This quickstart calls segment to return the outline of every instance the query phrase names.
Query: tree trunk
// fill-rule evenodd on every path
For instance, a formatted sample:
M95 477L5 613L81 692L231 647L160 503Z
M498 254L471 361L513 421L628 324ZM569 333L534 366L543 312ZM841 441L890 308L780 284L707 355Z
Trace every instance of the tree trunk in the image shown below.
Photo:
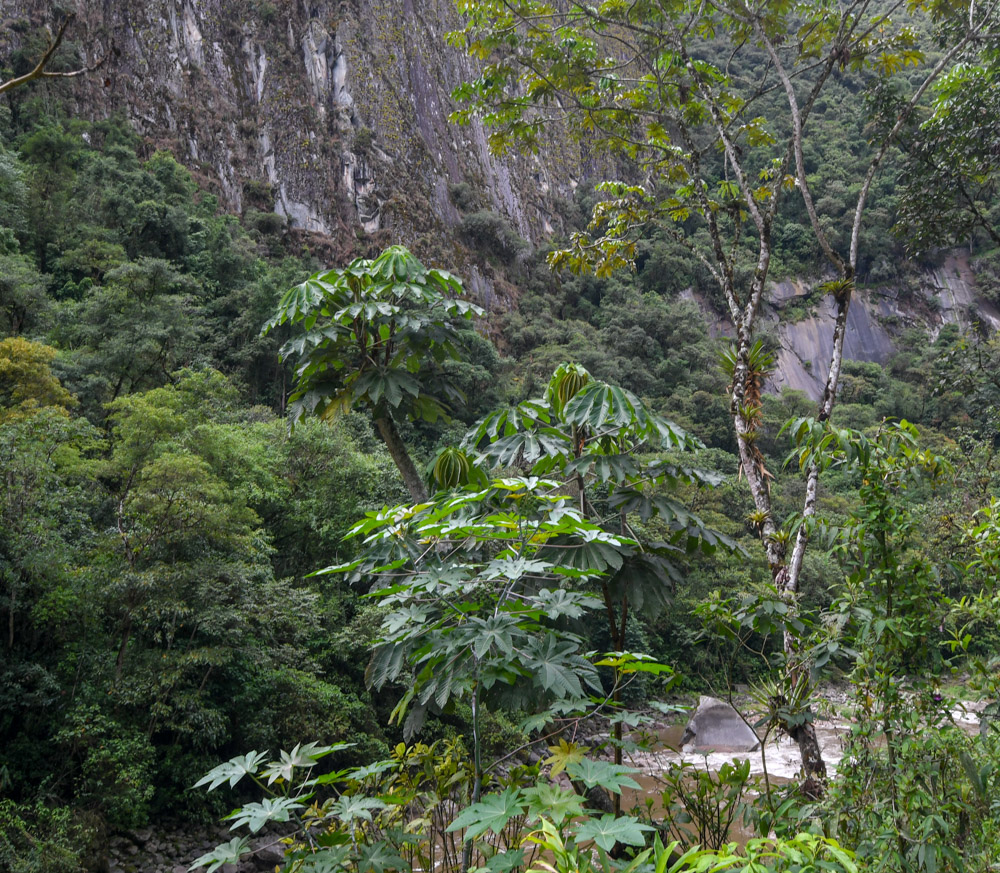
M419 473L389 413L385 413L374 418L374 423L402 477L414 503L425 503L428 499L428 493L422 477Z
M122 632L121 641L116 661L115 676L116 681L120 680L122 673L124 660L130 638L132 626L132 617L130 613L126 618Z
M799 748L805 780L800 787L801 792L811 799L820 799L825 792L825 782L827 773L813 722L809 722L792 730L790 734Z

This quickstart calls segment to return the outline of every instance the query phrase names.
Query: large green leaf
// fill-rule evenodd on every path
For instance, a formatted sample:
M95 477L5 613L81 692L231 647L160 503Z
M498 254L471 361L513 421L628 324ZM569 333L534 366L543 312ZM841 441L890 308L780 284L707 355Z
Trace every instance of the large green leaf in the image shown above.
M488 830L499 833L504 829L511 818L523 813L524 799L520 790L514 787L509 787L500 793L488 795L478 803L472 804L462 811L447 829L450 832L465 829L465 839L473 839Z
M292 857L300 860L301 866L294 868L300 873L343 873L350 869L350 860L351 850L350 846L332 846L320 849L314 853L305 854L299 859L298 855Z
M410 865L402 858L394 847L383 841L362 845L359 849L357 867L358 871L371 871L371 873L383 873L387 870L400 871L400 873L410 873Z
M291 810L303 808L303 804L298 802L291 798L284 797L280 798L266 798L259 803L255 802L247 804L224 818L232 821L231 830L246 824L252 833L256 832L269 822L284 822L289 820Z
M297 768L311 768L322 758L334 752L344 750L354 744L342 743L331 746L321 746L314 742L305 745L297 744L291 752L281 751L279 760L270 762L262 773L270 785L279 778L287 782L292 781L293 771Z
M553 635L547 635L532 639L524 653L524 664L535 682L546 691L558 697L575 699L582 696L581 675L588 679L591 672L590 665L578 655L579 647L574 641L561 640Z
M574 791L550 782L541 781L522 790L527 806L528 819L537 820L543 817L560 827L566 822L584 814L585 799Z
M606 852L610 852L618 842L634 846L641 846L645 844L644 834L653 830L651 826L645 825L630 817L616 817L609 814L598 818L591 818L579 823L576 832L576 841L579 843L591 840Z
M207 867L206 873L212 873L224 865L229 864L237 864L243 855L251 851L249 847L249 839L245 837L238 837L232 839L229 843L221 844L211 851L199 857L193 861L188 870L193 870L203 867Z
M633 780L630 775L640 772L639 770L605 761L600 761L587 758L582 758L567 765L566 770L573 779L580 781L589 788L600 787L620 795L624 787L640 791L640 785Z
M211 791L228 780L230 788L234 787L246 774L255 774L268 753L264 752L251 751L245 755L236 757L216 767L194 784L194 788L209 784L208 790Z

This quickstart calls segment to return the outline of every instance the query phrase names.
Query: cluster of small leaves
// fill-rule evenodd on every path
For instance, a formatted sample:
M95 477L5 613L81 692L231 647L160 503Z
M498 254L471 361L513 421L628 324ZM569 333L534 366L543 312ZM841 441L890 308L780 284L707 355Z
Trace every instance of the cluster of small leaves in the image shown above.
M881 472L883 481L897 487L908 481L940 480L949 473L951 468L947 461L929 451L919 449L917 428L906 420L885 422L873 437L849 428L836 428L826 422L807 417L789 421L782 430L790 433L795 446L785 463L797 462L801 470L811 463L817 464L823 469L838 465L864 472Z
M686 873L716 873L721 870L736 873L799 873L803 871L822 870L832 873L858 873L853 854L833 839L806 833L779 839L752 839L742 848L732 841L713 851L694 846L683 852L677 840L665 845L656 833L652 846L623 862L613 860L604 847L608 841L583 841L580 832L563 833L554 823L544 820L540 828L528 838L545 851L546 860L537 862L527 873Z

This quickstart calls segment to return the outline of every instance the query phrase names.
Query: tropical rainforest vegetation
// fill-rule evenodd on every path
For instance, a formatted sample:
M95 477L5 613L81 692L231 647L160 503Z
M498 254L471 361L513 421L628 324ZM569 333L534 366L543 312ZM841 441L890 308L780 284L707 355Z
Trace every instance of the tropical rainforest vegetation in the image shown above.
M457 123L483 118L496 148L544 148L546 124L560 124L608 152L630 183L595 180L562 206L576 233L536 252L457 183L458 235L518 288L510 311L482 312L448 264L423 264L396 239L361 240L350 263L326 264L280 216L255 210L228 216L190 170L136 136L122 117L84 123L65 110L66 81L9 88L0 118L0 869L78 871L109 830L230 816L234 829L287 833L287 870L350 870L989 870L1000 853L1000 739L991 702L976 736L955 724L956 700L997 699L999 537L997 341L985 331L938 324L919 290L920 273L952 242L969 248L984 300L998 300L995 9L987 3L569 3L461 1L465 29L449 39L483 63L483 75L459 89ZM759 733L789 735L803 750L803 778L789 785L755 781L740 764L712 773L674 767L655 798L636 803L632 756L687 694L732 692L749 685ZM777 343L761 307L771 280L793 275L816 281L807 308L832 295L834 347L822 400L767 389ZM860 288L888 288L939 330L902 329L886 366L842 359L847 312ZM825 682L843 688L846 754L835 776L827 772L814 738ZM241 833L199 861L211 871L240 859L249 841ZM728 339L711 335L708 316L729 322ZM6 80L37 67L20 57ZM728 842L737 819L749 840Z

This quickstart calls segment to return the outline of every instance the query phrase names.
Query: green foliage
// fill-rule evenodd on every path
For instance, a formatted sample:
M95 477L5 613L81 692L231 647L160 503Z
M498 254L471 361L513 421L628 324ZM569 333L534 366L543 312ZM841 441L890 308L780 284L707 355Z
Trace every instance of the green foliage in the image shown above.
M78 763L79 768L75 775L75 795L83 804L100 805L110 826L124 828L142 826L147 820L150 801L153 795L152 783L154 752L148 737L140 730L123 724L109 713L102 712L98 705L79 705L69 715L63 728L55 737L56 744L69 752Z
M464 215L459 226L459 233L474 247L508 264L528 248L528 243L520 237L503 216L488 210L480 210ZM455 197L460 198L464 195L460 191Z
M80 873L83 869L79 849L87 837L74 822L72 811L66 807L52 808L40 803L30 806L21 806L8 799L0 799L0 864L11 873Z
M845 361L836 428L806 422L812 404L793 394L760 398L755 444L769 470L778 537L794 537L798 485L779 469L778 423L792 416L800 460L828 465L812 535L841 544L834 556L808 553L798 615L768 586L765 559L730 550L765 521L738 486L692 468L699 435L703 467L735 469L729 402L702 310L726 306L712 272L712 220L730 237L734 287L749 288L758 254L748 211L776 191L772 275L820 275L818 246L804 205L772 163L788 133L773 89L746 103L751 76L767 68L760 35L769 35L803 87L829 57L833 6L769 4L755 27L739 4L681 5L696 16L685 61L664 3L563 3L556 18L497 29L494 16L532 15L542 4L462 3L485 74L460 92L493 128L495 144L538 141L555 106L572 107L589 146L608 146L624 176L638 158L650 186L580 184L557 217L572 231L599 220L555 259L604 271L631 260L634 274L554 276L469 183L449 186L461 238L518 290L511 311L491 313L490 329L510 361L474 330L458 281L398 250L318 274L289 293L264 337L258 327L274 313L275 292L317 269L306 238L287 232L268 187L247 183L243 220L218 213L217 202L172 155L150 152L123 120L59 122L55 93L0 108L0 657L0 867L18 872L83 869L92 820L129 828L153 817L217 814L222 793L191 795L192 774L242 749L357 741L312 768L313 748L243 763L269 790L231 821L301 826L287 862L293 870L461 869L464 861L487 870L854 869L832 841L791 833L815 814L872 869L978 869L996 856L996 735L989 709L980 738L961 733L936 682L966 668L982 693L996 697L998 527L994 460L997 343L944 325L932 343L921 330L902 333L890 366ZM817 674L849 670L857 721L849 756L824 806L758 808L750 823L781 838L728 848L723 831L747 801L742 770L670 772L672 819L700 849L647 844L646 821L590 809L596 788L618 799L634 773L562 740L541 768L494 761L589 710L643 699L683 669L688 688L755 680L765 726L794 726L813 717L796 686L767 677L786 629L803 641L802 665ZM991 298L996 257L981 248L995 228L995 57L975 47L940 81L931 111L899 139L905 172L875 178L862 234L858 277L911 297L917 276L887 229L901 218L912 245L971 239L980 288ZM952 7L938 4L910 35L888 22L840 59L809 113L803 160L821 226L838 251L846 248L859 175L918 78L901 69ZM389 411L443 492L413 508L365 415L341 415L331 428L301 417L290 436L281 420L293 371L276 360L282 345L296 354L316 411ZM929 447L960 462L961 486L927 484L946 468L913 444L909 428L877 425L886 414L919 422ZM434 744L405 747L383 762L401 727L383 722L410 687L395 716L427 714ZM304 576L327 563L348 564L358 578L382 567L377 598L363 600L342 575ZM751 182L747 198L714 140L720 110ZM608 42L640 27L652 32L630 67ZM445 422L465 394L465 421L486 415L463 449L440 447L461 437L462 422ZM621 758L632 714L617 712L608 748ZM200 860L211 869L239 859L240 838ZM270 28L275 4L256 3L258 18ZM354 147L374 147L362 129ZM552 85L572 96L553 103Z
M328 418L359 404L375 412L386 407L433 421L445 411L440 395L448 402L461 399L436 365L458 355L454 320L482 314L480 307L457 298L462 291L461 281L444 271L426 268L404 248L392 247L373 260L357 259L345 268L319 273L287 292L274 315L264 328L264 334L287 322L304 327L306 334L285 344L281 354L300 358L289 410L293 422L308 412Z
M921 123L907 152L903 175L905 183L901 200L897 230L911 250L922 251L948 240L959 244L985 233L994 245L1000 242L996 229L997 156L988 144L989 135L983 126L984 120L1000 109L1000 82L995 48L973 47L934 84L935 99L929 116Z
M19 338L11 337L0 341L0 406L0 422L33 414L38 409L48 407L65 408L74 404L74 399L62 386L52 373L50 364L57 352L53 348Z
M249 777L263 794L263 801L247 803L226 817L253 833L267 821L290 822L294 827L287 841L285 873L316 871L411 870L419 869L501 871L525 870L531 873L680 873L709 870L767 871L827 870L833 873L858 873L852 854L832 839L807 833L779 839L751 839L742 849L732 842L711 851L694 846L682 852L677 841L664 845L657 834L650 848L644 848L652 827L628 816L601 815L585 807L583 796L532 773L514 773L480 801L467 802L471 774L459 745L397 747L391 759L314 776L317 761L338 748L311 745L281 754L281 760L265 764L265 755L254 752L219 766L198 782L212 790L228 781L230 788ZM225 863L236 863L249 849L246 838L236 837L196 860L194 867L214 870ZM594 783L614 792L620 790L610 765L604 765L609 778L594 775ZM476 847L464 860L458 850L461 840ZM566 766L571 775L592 761L583 759Z
M500 468L521 463L534 476L559 476L572 488L584 516L604 528L635 534L626 519L633 513L645 524L655 517L659 539L644 541L640 548L619 550L589 547L567 553L561 560L582 571L596 571L609 574L600 583L603 596L623 605L623 618L630 604L653 613L669 604L670 581L679 577L678 560L697 551L712 553L719 546L734 547L728 537L711 529L663 490L686 484L717 485L722 478L651 454L657 451L693 452L701 443L675 425L652 412L630 392L591 378L579 365L561 365L553 375L543 399L525 401L513 410L500 410L485 418L466 438L467 445L480 448L483 460ZM612 647L624 651L624 626L611 629ZM601 496L590 496L594 488Z
M732 763L723 763L716 774L688 763L672 764L660 775L664 785L661 795L664 817L660 825L661 831L686 848L696 846L715 851L722 849L730 840L731 829L735 823L748 817L750 793L756 789L750 777L750 760L737 760ZM652 811L653 798L647 798L647 815Z
M563 567L544 556L549 542L586 543L593 549L618 547L628 541L585 521L550 480L510 478L494 480L474 489L448 493L439 503L383 510L356 524L351 534L365 537L370 545L364 558L323 572L361 572L378 580L380 604L390 609L383 620L383 635L368 669L368 681L377 688L408 675L409 690L393 712L400 719L409 712L405 728L409 735L418 728L428 710L438 710L469 694L515 709L536 709L551 701L570 712L588 704L581 681L595 688L597 678L591 665L580 656L582 638L560 626L566 618L577 620L600 604L594 598L563 588L563 580L586 578L600 571ZM436 542L437 547L428 551L421 543Z

